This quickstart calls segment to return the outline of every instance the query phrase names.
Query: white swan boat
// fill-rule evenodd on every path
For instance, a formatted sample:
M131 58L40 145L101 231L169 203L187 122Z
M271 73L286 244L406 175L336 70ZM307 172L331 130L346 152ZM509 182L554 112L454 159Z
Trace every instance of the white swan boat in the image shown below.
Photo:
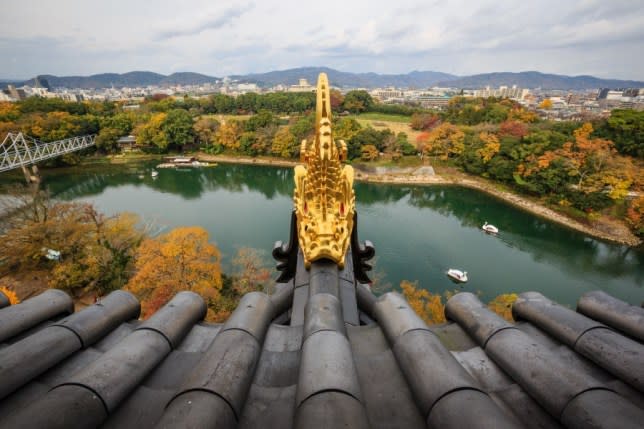
M486 221L482 227L483 230L488 233L495 234L499 232L498 228L493 225L490 224Z
M461 271L457 269L449 269L446 273L447 276L454 281L461 283L464 283L468 281L467 272L465 271Z

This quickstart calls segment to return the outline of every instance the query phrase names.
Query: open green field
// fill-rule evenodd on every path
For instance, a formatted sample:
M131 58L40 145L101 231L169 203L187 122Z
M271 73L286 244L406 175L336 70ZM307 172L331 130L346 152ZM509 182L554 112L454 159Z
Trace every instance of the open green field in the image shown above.
M363 120L391 122L406 123L411 123L411 117L409 116L390 114L386 114L374 112L367 113L363 113L358 115L349 116L357 120Z

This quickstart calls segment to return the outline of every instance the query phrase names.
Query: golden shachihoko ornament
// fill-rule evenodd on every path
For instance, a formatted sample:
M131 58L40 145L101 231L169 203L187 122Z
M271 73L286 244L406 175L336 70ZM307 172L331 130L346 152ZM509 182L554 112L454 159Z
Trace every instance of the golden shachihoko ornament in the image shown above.
M347 148L345 142L340 140L336 143L333 138L329 83L325 72L318 76L315 127L315 136L313 141L302 140L300 153L302 165L295 166L295 184L294 201L297 223L299 244L304 256L305 267L309 268L312 261L327 259L334 261L343 269L345 255L349 246L355 210L355 196L353 188L354 171L352 167L341 163L347 159Z

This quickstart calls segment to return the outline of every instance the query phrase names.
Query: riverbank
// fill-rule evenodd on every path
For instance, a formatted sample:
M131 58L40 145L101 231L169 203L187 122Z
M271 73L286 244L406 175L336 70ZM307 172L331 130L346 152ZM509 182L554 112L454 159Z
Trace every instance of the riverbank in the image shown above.
M557 223L599 239L635 247L642 245L642 240L633 234L627 226L622 222L603 216L589 223L579 221L546 206L539 200L517 194L508 190L500 189L498 184L491 182L479 177L467 175L460 172L451 172L447 175L435 174L431 168L424 167L401 169L390 169L381 167L373 171L365 171L356 167L356 181L381 184L418 185L456 185L478 190L535 215ZM299 163L295 161L264 157L255 158L223 155L211 155L199 153L197 158L204 161L242 164L267 165L285 167L293 167Z
M266 165L282 167L295 167L299 162L279 158L265 157L251 157L241 156L219 155L212 155L200 152L196 156L199 161L236 164L259 165Z

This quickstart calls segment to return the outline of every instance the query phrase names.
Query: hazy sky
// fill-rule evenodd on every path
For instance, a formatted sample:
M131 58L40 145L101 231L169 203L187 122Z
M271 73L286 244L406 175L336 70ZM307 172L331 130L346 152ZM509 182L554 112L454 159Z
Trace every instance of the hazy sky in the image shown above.
M0 8L0 78L27 78L37 74L76 75L147 70L167 74L177 71L194 71L216 76L268 71L303 66L325 66L352 72L405 73L414 70L432 70L462 75L488 72L537 70L552 73L644 80L644 0L505 0L453 1L413 0L327 1L313 2L289 0L264 1L194 0L173 1L165 0L6 0Z

